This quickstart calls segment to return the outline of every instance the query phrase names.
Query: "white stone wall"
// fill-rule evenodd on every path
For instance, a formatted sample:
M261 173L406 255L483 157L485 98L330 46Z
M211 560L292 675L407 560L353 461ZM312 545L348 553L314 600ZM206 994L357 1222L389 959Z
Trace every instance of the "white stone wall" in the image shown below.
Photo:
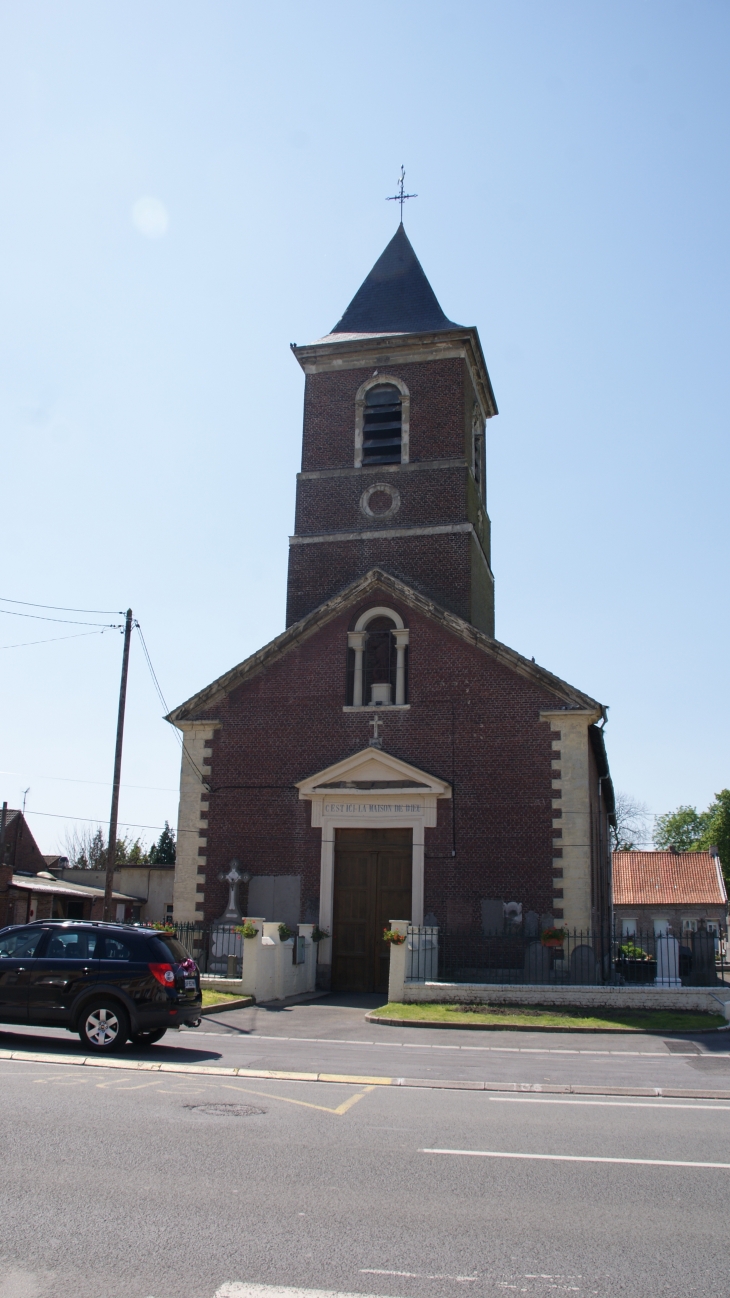
M210 774L210 753L206 749L220 723L208 722L177 722L178 727L183 731L184 744L181 762L181 775L174 888L174 919L179 922L202 921L204 892L197 892L198 883L205 884L206 855L199 853L199 847L205 847L207 839L198 831L207 829L207 818L201 814L208 806L201 801L207 787L203 782Z
M563 899L555 900L554 908L563 908L563 923L570 931L589 932L592 927L592 890L590 766L588 726L599 718L600 713L561 710L541 712L541 719L550 721L552 731L560 732L560 739L554 739L552 745L556 755L553 761L553 769L561 774L553 779L554 794L553 801L554 818L553 827L561 830L562 837L553 844L562 848L562 858L554 863L563 868Z

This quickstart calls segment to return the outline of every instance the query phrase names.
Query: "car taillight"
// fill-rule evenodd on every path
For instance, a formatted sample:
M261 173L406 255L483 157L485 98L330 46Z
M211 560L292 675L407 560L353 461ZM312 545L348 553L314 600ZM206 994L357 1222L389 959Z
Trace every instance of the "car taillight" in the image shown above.
M175 977L172 965L168 963L150 963L148 967L155 978L162 986L171 986L175 982Z

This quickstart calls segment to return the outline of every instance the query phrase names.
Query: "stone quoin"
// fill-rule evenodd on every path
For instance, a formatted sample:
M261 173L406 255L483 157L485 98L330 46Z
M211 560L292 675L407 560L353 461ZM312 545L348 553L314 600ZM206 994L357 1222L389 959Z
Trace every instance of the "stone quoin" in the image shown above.
M607 926L610 914L610 841L613 795L603 738L604 706L496 640L486 483L486 426L498 411L477 331L446 318L401 225L334 330L310 345L291 348L305 375L303 449L289 566L286 628L276 639L171 712L168 719L184 733L174 905L178 921L214 922L225 910L228 890L221 878L233 858L251 881L239 889L243 914L261 879L274 879L294 921L318 924L332 935L319 946L319 986L361 992L387 988L387 949L381 934L392 918L480 933L485 915L546 916L583 932Z

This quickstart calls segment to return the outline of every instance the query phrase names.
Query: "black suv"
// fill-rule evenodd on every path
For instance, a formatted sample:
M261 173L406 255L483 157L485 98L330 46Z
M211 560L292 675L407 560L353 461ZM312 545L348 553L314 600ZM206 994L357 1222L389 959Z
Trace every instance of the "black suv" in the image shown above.
M107 1053L120 1048L129 1038L136 1045L151 1045L160 1040L169 1027L196 1026L201 1022L202 998L198 966L175 937L159 931L98 922L46 920L0 930L0 1023L61 1027L80 1034L81 1042L93 1052Z

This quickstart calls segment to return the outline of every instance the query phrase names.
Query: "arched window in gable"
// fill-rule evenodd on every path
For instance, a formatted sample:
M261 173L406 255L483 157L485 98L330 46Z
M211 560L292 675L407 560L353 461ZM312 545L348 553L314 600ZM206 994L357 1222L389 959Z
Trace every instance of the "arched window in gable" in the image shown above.
M408 689L408 664L407 660L409 633L398 613L386 608L377 607L369 610L359 618L354 631L348 633L348 704L355 707L402 706L407 703Z

